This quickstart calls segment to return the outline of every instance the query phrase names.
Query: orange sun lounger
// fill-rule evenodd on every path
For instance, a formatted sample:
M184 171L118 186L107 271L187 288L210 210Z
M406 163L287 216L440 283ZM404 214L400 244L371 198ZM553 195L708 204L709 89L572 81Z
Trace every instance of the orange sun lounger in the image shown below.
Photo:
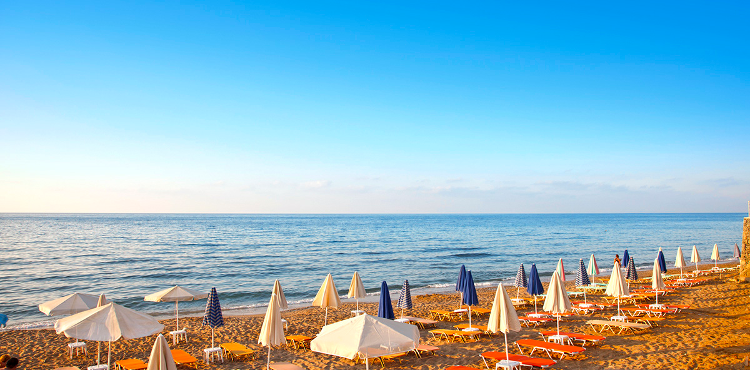
M603 336L585 334L566 332L561 332L558 334L566 336L573 340L580 341L582 342L581 346L585 347L586 343L589 342L593 344L597 344L607 338ZM553 335L558 335L557 331L543 331L539 333L541 334L545 341L547 341L547 337Z
M222 343L220 346L224 351L227 354L233 359L235 359L240 356L244 356L249 355L251 359L255 357L255 354L253 350L241 344L234 342L228 343Z
M554 319L546 317L533 317L519 316L518 318L521 322L524 325L528 327L532 326L540 326L538 325L543 324L555 321Z
M556 361L551 359L536 358L523 355L512 354L508 354L507 360L520 362L522 366L545 368L556 364ZM491 352L485 352L480 355L488 369L490 369L487 359L493 360L497 361L506 360L506 354L503 352L489 351Z
M197 358L180 349L172 349L171 352L173 358L176 364L188 364L195 363L199 360Z
M522 347L531 347L531 351L528 355L532 355L534 351L541 350L545 352L551 360L552 358L552 353L560 354L560 359L564 358L566 355L571 356L584 352L586 348L577 346L563 345L538 340L526 339L520 339L515 342L519 350L523 353Z
M137 359L127 359L123 360L115 361L115 369L132 370L138 370L147 369L148 364L141 360Z

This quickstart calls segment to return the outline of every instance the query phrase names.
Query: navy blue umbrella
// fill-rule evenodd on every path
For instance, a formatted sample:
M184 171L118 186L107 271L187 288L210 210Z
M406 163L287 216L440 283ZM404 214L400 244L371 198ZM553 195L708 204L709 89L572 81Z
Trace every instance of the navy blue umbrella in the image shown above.
M660 247L657 257L660 269L662 273L666 273L667 272L667 268L665 258L663 252Z
M529 276L527 287L527 291L530 295L534 296L535 308L535 314L537 311L536 296L544 293L544 289L542 284L535 264L532 264L531 270Z
M636 270L633 259L631 256L628 265L626 278L627 280L631 280L633 281L638 280L638 276Z
M478 299L475 287L474 281L472 276L471 271L467 271L463 286L462 293L462 303L469 306L469 328L471 328L471 306L479 304Z
M629 254L627 248L624 253L622 261L623 261L622 267L626 268L628 267L629 258Z
M381 290L378 311L378 317L394 320L395 316L393 310L391 299L388 287L386 281L381 282Z
M463 296L462 289L466 275L466 270L465 265L462 264L457 281L456 285L455 290L456 291L461 293L461 301L463 301Z
M408 280L405 280L401 290L397 304L397 307L401 308L401 316L403 319L403 309L412 309L413 307L410 291L410 288Z
M213 287L210 292L207 298L207 302L203 319L202 325L211 327L212 333L212 348L214 348L214 328L223 326L224 325L222 312L217 292L215 287Z

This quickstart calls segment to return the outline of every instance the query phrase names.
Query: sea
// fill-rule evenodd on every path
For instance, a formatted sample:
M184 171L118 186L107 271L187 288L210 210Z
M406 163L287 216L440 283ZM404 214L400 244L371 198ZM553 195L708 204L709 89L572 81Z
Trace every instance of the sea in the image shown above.
M279 280L291 307L309 306L327 274L331 273L339 293L345 298L353 273L358 271L372 301L377 301L382 281L386 281L395 300L404 281L408 279L412 295L454 291L461 264L471 271L477 287L512 284L521 263L527 272L534 263L543 279L551 276L561 257L569 280L574 279L581 258L586 265L594 253L603 276L609 276L614 256L628 250L638 268L650 270L661 247L670 266L679 246L689 261L692 245L696 245L704 262L709 259L714 243L719 246L721 260L732 260L734 243L741 244L744 213L651 214L315 214L4 214L0 215L0 313L9 316L8 328L37 328L50 326L57 317L46 317L37 305L75 292L105 295L111 301L161 318L174 317L174 304L143 301L146 295L177 285L205 292L215 286L225 315L264 313L275 280ZM179 303L180 316L200 316L205 308L206 300Z

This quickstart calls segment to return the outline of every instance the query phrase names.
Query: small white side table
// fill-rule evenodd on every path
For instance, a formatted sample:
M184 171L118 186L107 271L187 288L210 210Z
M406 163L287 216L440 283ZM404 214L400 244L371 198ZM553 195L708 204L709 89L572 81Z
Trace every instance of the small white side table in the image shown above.
M520 367L521 363L517 361L503 360L501 360L496 363L496 369L516 370Z
M365 311L359 310L352 310L351 312L351 316L356 316L365 314Z
M570 344L570 339L568 336L564 335L552 335L548 337L549 341L554 342L558 344L564 345L565 344Z
M625 322L627 318L626 316L612 316L611 319L612 321L616 321Z
M106 364L102 364L98 365L90 366L86 369L89 370L108 370L109 368L110 367Z
M181 330L177 330L169 332L172 336L173 340L173 345L175 345L179 343L180 339L187 341L187 336L186 331L187 330L183 329Z
M224 360L222 348L218 347L213 347L215 348L205 348L204 351L204 360L207 364L208 363L212 362L214 356L221 360L223 364Z
M70 357L72 360L74 350L76 355L78 355L80 350L81 351L85 354L87 354L87 347L85 342L74 342L68 344L68 349Z
M400 318L398 319L394 319L394 321L402 323L409 323L410 321L409 319L405 318Z

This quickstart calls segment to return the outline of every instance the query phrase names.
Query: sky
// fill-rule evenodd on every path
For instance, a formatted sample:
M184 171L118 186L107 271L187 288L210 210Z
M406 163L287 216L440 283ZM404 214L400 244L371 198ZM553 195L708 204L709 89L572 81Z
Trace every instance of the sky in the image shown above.
M0 3L0 212L351 213L590 213L647 212L746 212L750 198L750 75L749 2L634 2L507 2L204 2L5 2Z

